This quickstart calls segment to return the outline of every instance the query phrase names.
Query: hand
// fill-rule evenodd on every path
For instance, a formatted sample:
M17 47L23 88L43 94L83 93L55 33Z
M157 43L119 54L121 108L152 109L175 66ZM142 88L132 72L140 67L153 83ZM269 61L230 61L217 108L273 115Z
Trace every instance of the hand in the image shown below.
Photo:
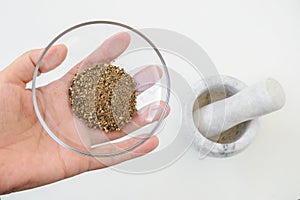
M153 136L140 146L131 152L110 158L107 158L104 163L92 157L80 155L62 147L53 140L45 131L38 120L34 111L32 100L32 93L30 89L25 89L26 83L31 82L36 63L43 50L32 50L22 55L0 73L0 178L0 194L32 188L57 181L91 170L99 169L119 163L147 153L151 151L157 147L158 141L157 137ZM45 121L49 122L55 129L57 134L74 134L76 130L70 106L66 100L67 98L70 82L80 66L80 63L67 73L64 77L46 86L38 88L37 93L37 99ZM106 40L98 49L85 59L92 62L100 62L107 63L118 57L128 46L131 37L126 33L119 33ZM50 48L43 60L40 67L40 73L46 73L60 65L64 60L67 54L67 48L63 45L58 45ZM143 112L139 112L126 127L126 129L132 131L139 128L144 125L153 122L145 119L149 110L146 105ZM134 78L137 83L141 85L151 79L152 82L158 81L156 76L151 76L151 72L154 70L158 71L161 77L161 71L154 67L148 67L135 75ZM110 140L117 139L125 135L125 131L120 130L113 133L107 133L105 139ZM125 141L117 143L117 147L122 148L127 148L137 141L134 137ZM162 110L164 103L160 101L159 106ZM149 85L139 91L140 93L152 85ZM154 121L159 118L159 114L152 119Z

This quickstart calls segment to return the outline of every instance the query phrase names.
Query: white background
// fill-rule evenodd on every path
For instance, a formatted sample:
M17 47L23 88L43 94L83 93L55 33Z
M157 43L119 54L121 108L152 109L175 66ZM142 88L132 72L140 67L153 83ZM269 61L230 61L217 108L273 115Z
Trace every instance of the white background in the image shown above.
M35 189L3 196L3 200L66 199L188 199L229 200L235 199L252 200L283 200L290 199L295 200L300 198L300 136L299 132L300 126L299 119L300 103L299 85L300 51L300 0L263 0L240 1L236 0L202 1L160 1L156 0L146 1L124 1L106 0L65 1L59 0L43 1L25 0L27 1L3 0L0 4L0 22L1 26L0 39L0 68L4 68L15 58L28 49L43 47L55 36L66 28L81 22L92 20L113 20L122 22L137 28L167 28L185 34L203 47L217 67L220 73L236 77L244 81L248 84L252 84L264 78L273 77L281 82L286 92L287 103L283 110L264 117L261 121L261 128L252 145L239 155L226 159L218 159L208 158L204 160L198 160L196 151L191 149L178 161L168 168L155 173L142 175L133 175L121 173L108 169L88 173L56 183Z

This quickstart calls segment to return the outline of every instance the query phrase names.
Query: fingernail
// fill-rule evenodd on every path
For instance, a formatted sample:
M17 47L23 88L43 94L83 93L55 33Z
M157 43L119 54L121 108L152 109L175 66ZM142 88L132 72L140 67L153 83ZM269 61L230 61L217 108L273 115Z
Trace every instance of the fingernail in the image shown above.
M134 76L134 79L137 85L137 88L138 92L142 92L143 91L155 84L161 77L161 73L162 73L160 69L156 66L149 66L143 69Z
M138 83L136 89L138 93L140 93L144 91L149 88L155 84L155 82L150 82L146 83L143 83L143 85L138 85Z

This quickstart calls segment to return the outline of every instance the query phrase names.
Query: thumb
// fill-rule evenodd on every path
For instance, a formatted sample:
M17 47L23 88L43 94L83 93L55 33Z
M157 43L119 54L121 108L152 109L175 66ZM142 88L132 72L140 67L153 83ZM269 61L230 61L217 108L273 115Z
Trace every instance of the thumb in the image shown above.
M13 83L18 84L25 87L26 83L30 82L32 80L35 68L39 58L45 49L34 49L36 50L31 50L25 53L8 66L3 72L6 80ZM67 47L64 45L57 45L51 47L47 52L42 60L39 70L39 73L44 73L49 71L55 68L61 64L64 60L67 54Z

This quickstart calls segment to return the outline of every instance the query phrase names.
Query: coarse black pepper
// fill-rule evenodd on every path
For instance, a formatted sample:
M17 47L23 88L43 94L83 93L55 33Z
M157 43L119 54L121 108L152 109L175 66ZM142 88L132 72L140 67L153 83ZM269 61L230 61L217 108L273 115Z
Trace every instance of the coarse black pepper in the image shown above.
M122 69L116 66L108 64L101 64L86 69L76 74L71 83L69 90L69 100L72 110L77 117L84 121L88 127L96 129L101 129L106 132L115 131L119 130L132 119L138 109L136 109L137 97L136 84L133 78Z

